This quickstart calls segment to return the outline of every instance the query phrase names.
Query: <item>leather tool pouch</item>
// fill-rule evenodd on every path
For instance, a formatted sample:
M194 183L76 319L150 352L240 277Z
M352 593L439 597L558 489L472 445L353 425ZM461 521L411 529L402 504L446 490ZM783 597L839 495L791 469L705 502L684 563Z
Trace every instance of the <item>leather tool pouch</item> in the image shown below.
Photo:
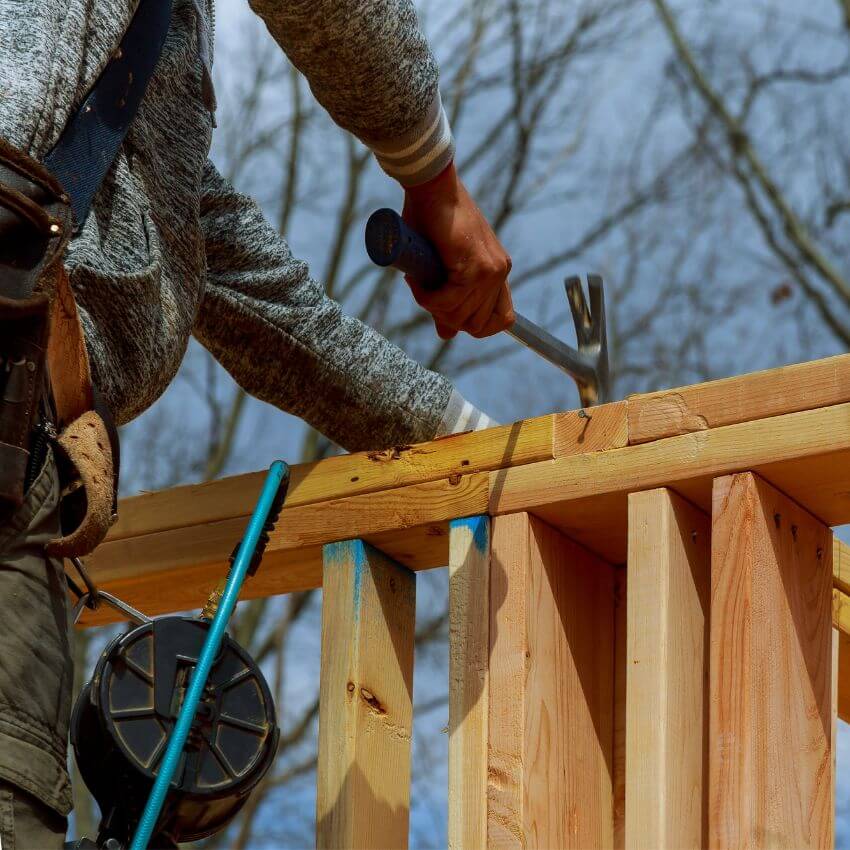
M68 197L45 167L0 140L0 520L22 502L33 428L42 411L48 407L54 411L60 432L55 445L63 486L63 517L73 517L72 523L63 522L63 537L47 546L51 554L68 557L88 554L101 542L113 520L117 485L117 437L107 410L97 405L82 328L63 262L72 219Z

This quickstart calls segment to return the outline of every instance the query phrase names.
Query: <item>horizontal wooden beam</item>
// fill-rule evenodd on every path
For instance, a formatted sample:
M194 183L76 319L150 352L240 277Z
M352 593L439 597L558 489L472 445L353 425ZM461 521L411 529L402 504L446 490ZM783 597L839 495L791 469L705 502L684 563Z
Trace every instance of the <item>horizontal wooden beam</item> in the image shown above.
M495 515L524 511L535 513L614 564L625 559L627 494L666 485L706 511L710 508L711 480L722 475L751 469L828 525L838 525L850 519L850 404L843 404L682 435L644 444L490 472L490 514Z
M388 449L332 457L313 463L292 465L287 505L295 507L362 495L406 486L547 460L577 453L593 452L628 445L627 408L625 401L596 407L591 417L580 411L552 414L482 431L452 435L422 444L395 446ZM118 520L107 538L111 541L172 529L248 516L261 489L265 472L257 472L199 484L182 486L123 499Z
M629 433L630 443L636 444L692 432L823 407L850 402L850 356L840 355L833 357L705 383L629 397L628 405Z
M713 477L749 468L825 522L833 526L850 518L850 403L674 437L652 443L581 454L496 471L454 475L434 481L286 508L268 546L269 557L249 594L264 595L304 589L320 585L319 548L322 544L355 537L364 538L413 570L447 564L446 521L460 516L528 511L541 517L613 564L625 562L627 494L665 485L707 511ZM248 504L234 517L175 527L177 517L165 521L173 527L107 540L89 560L95 577L107 588L126 593L130 602L152 613L199 606L222 573L227 557L243 531ZM224 493L228 479L218 482Z

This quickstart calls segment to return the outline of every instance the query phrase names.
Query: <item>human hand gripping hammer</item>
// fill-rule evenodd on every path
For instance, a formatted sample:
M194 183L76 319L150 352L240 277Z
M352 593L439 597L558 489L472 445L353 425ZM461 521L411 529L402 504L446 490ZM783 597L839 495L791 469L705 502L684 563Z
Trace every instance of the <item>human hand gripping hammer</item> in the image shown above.
M582 406L586 407L609 401L610 390L603 282L599 275L589 274L587 278L590 301L589 308L578 276L569 277L564 284L577 336L577 349L566 344L517 312L514 324L505 331L536 353L571 376L577 384ZM447 278L446 270L434 246L424 237L411 228L394 210L385 208L375 211L369 218L366 228L366 246L370 259L379 266L396 268L415 280L423 289L438 290Z

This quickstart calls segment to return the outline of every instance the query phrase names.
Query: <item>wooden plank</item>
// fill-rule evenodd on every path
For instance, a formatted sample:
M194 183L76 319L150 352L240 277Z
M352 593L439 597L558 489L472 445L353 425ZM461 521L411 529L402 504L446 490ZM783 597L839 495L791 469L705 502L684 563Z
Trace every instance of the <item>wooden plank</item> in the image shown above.
M285 508L271 536L263 566L256 577L246 585L243 599L321 587L321 545L357 536L366 540L413 570L444 566L448 563L447 521L456 517L483 513L486 509L488 478L480 473L323 503ZM86 562L95 581L144 612L154 614L200 607L225 571L228 556L245 531L246 519L237 518L191 527L177 528L148 535L104 542ZM105 611L100 618L87 618L85 623L108 622L113 613Z
M397 446L381 451L362 452L332 457L313 463L292 465L287 505L293 507L360 495L548 459L553 458L553 431L558 418L571 418L571 413L544 416L490 429L447 436L428 443ZM118 523L110 530L109 539L114 540L168 530L172 528L210 523L249 515L261 488L266 472L258 472L131 497L121 501ZM619 426L614 425L614 410L586 432L576 432L571 442L568 427L558 427L559 445L564 453L605 448L608 434L626 429L625 406L615 411Z
M613 749L613 850L625 850L626 786L626 764L627 656L627 571L623 566L615 570L614 601L615 634L614 643L614 708L613 731L614 736Z
M490 747L488 848L611 848L613 840L612 752L613 742L614 569L532 516L521 514L494 519L491 553Z
M710 785L709 846L716 849L761 847L832 848L832 805L833 796L831 692L832 668L831 626L832 542L829 529L777 490L749 472L721 478L715 483L712 519L710 701Z
M793 365L686 387L633 396L628 399L629 437L632 445L671 436L844 403L850 401L850 356L845 354L817 361Z
M445 521L460 516L531 511L613 564L626 560L627 493L667 485L704 510L709 510L712 477L751 467L828 524L839 524L850 517L850 404L691 434L637 446L587 453L490 473L480 473L285 509L270 544L269 553L303 551L308 561L297 581L281 580L268 586L273 593L320 585L316 555L309 552L325 542L357 536L373 541L389 534L394 540L391 555L412 568L445 565L446 561L426 563L417 555L423 528L445 528ZM107 590L129 589L139 596L126 600L143 608L142 599L163 597L163 588L150 586L164 577L205 565L194 577L208 577L203 592L176 591L199 600L221 575L220 569L243 530L244 519L231 519L105 542L90 560L94 574ZM170 610L187 607L185 598Z
M599 451L628 445L628 402L615 402L609 404L599 405L588 410L583 409L554 415L553 457L562 457Z
M407 848L408 835L415 611L415 575L359 540L326 546L323 600L317 788L316 847L329 850Z
M614 564L625 558L627 493L663 486L672 488L703 510L709 510L712 478L750 468L831 526L850 520L850 423L850 403L718 428L624 448L564 458L490 473L490 515L531 511Z
M487 516L472 517L451 522L449 573L449 771L448 794L448 841L450 850L487 847L487 795L488 725L490 521Z
M836 696L838 717L844 721L850 723L850 637L842 631L837 631L838 643L838 692Z
M834 586L840 589L846 594L850 594L850 547L837 537L833 538L833 580Z
M698 850L707 845L707 779L708 669L711 526L707 516L667 489L659 489L630 495L629 502L627 717L626 846L630 850Z

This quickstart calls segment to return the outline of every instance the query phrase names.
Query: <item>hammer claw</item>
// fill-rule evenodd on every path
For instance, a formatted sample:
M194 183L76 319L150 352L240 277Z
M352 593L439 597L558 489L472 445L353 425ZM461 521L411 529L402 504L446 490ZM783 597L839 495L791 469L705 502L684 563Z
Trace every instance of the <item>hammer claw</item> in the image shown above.
M577 339L580 344L587 344L590 340L589 333L592 327L592 321L591 314L586 301L579 276L569 276L565 282L565 289L576 331Z

